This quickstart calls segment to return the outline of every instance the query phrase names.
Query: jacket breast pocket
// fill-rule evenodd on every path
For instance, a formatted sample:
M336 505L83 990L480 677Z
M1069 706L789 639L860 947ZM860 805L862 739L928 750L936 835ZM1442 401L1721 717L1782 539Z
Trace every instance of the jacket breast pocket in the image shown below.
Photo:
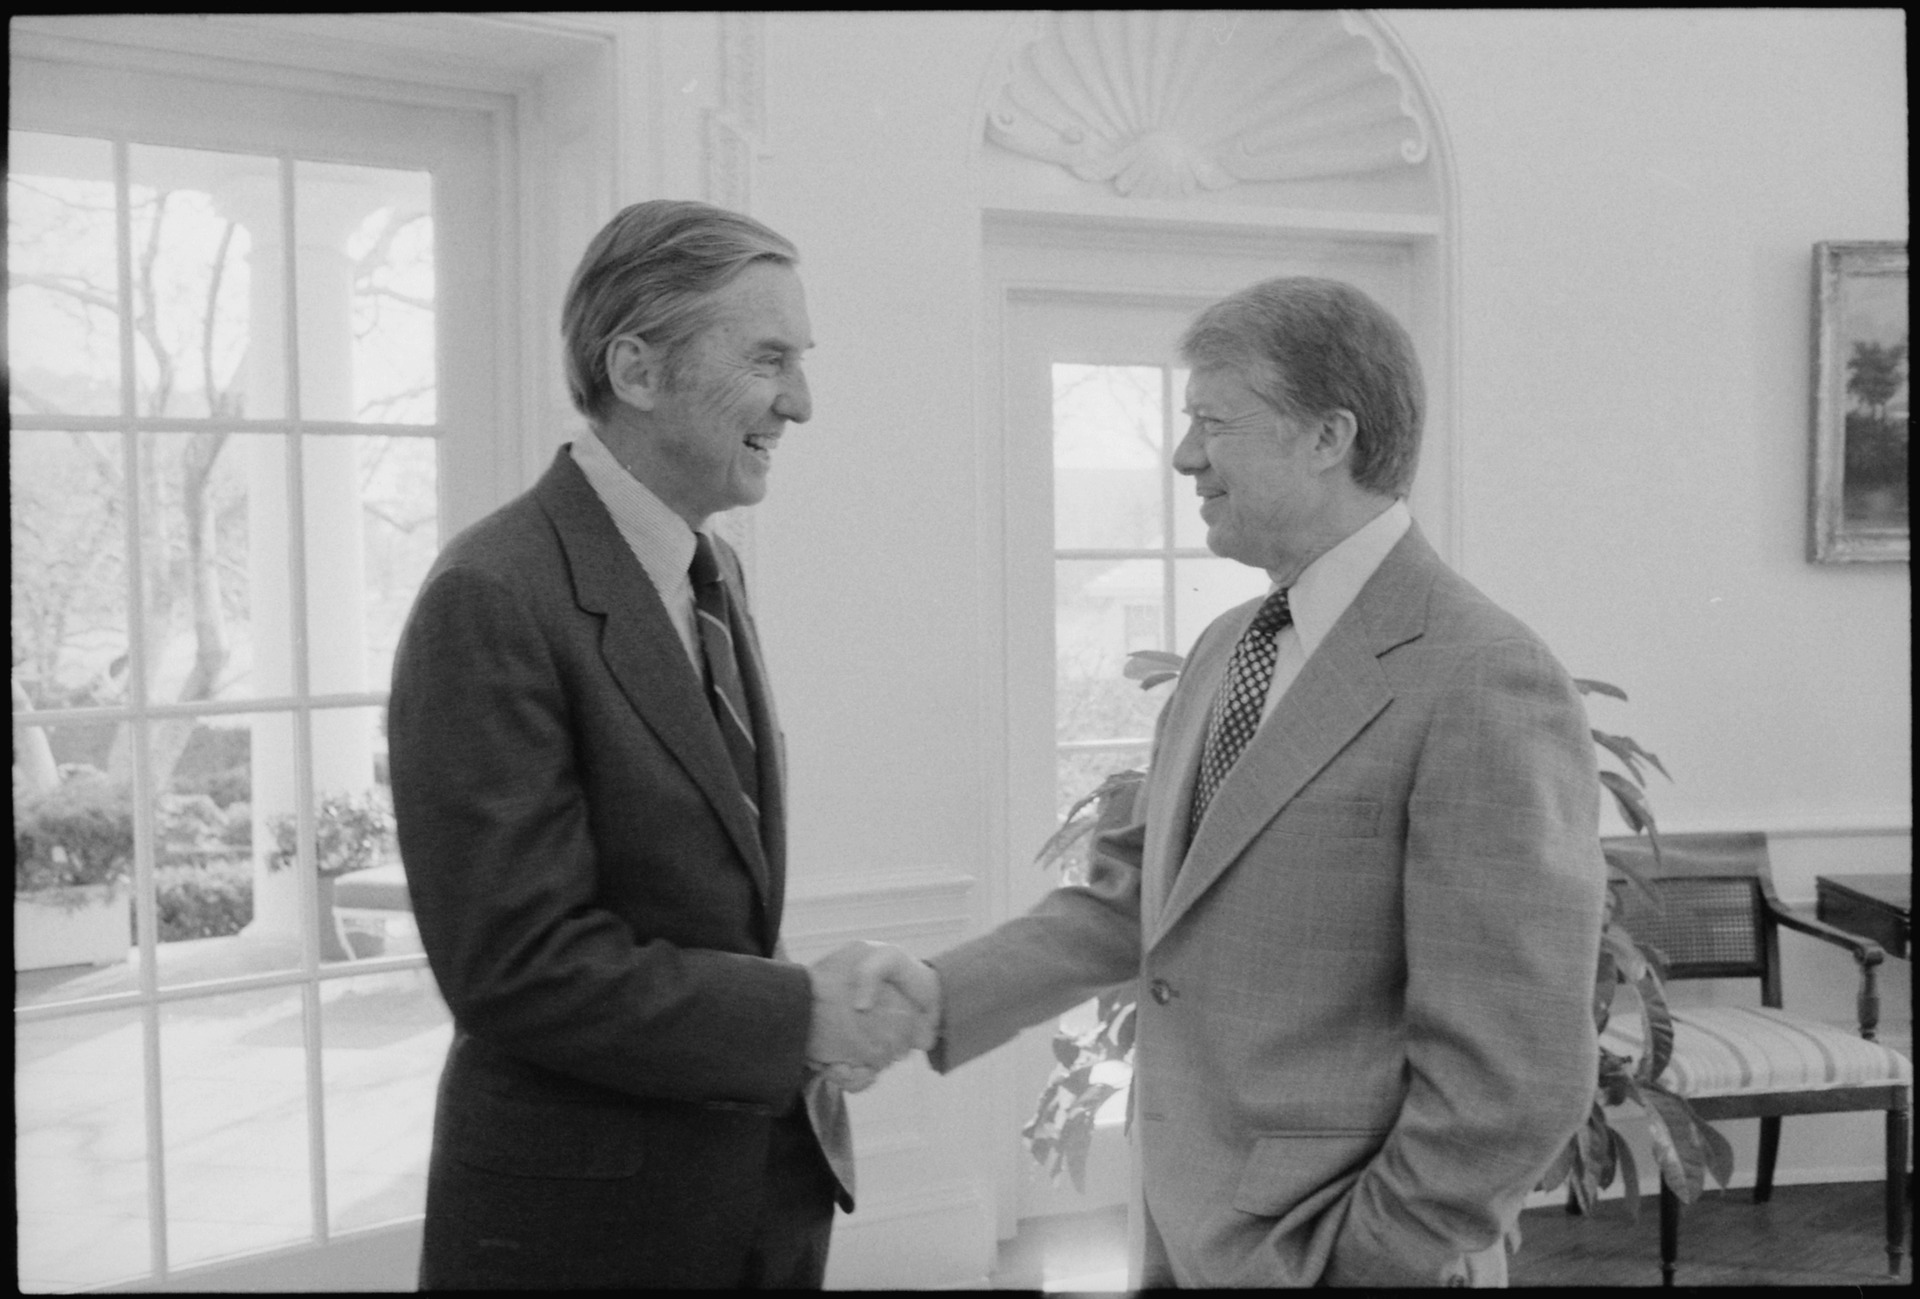
M1379 836L1383 805L1373 800L1343 800L1303 798L1286 804L1273 824L1274 829L1284 833L1317 838L1371 838Z
M448 1156L465 1165L498 1174L524 1178L621 1179L638 1173L645 1159L644 1115L625 1107L538 1100L481 1090L443 1097L440 1125Z
M1353 1181L1385 1141L1385 1130L1298 1131L1258 1138L1235 1189L1232 1204L1237 1211L1260 1217L1281 1218L1309 1198L1337 1186L1342 1190Z

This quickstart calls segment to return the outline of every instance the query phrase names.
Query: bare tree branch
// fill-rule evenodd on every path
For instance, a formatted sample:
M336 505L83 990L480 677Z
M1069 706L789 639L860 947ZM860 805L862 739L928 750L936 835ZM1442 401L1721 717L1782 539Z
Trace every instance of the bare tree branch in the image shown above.
M216 309L230 245L237 227L233 220L226 223L214 260L204 308L201 346L204 396L207 403L209 417L219 417L235 413L227 408L226 394L216 387L213 362L216 322Z
M118 313L118 302L92 286L81 276L59 276L27 272L9 272L9 289L19 287L39 287L71 298L91 306Z

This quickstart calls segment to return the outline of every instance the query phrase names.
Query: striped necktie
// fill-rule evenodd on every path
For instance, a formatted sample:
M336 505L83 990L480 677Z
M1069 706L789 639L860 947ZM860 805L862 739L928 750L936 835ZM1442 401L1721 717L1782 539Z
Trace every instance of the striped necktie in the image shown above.
M710 538L696 531L696 550L690 567L701 646L707 667L708 698L749 804L758 817L760 795L755 745L747 700L736 656L729 594Z
M1257 612L1234 649L1225 678L1212 703L1189 821L1190 842L1204 813L1223 780L1259 726L1277 657L1277 636L1292 620L1287 589L1272 593Z

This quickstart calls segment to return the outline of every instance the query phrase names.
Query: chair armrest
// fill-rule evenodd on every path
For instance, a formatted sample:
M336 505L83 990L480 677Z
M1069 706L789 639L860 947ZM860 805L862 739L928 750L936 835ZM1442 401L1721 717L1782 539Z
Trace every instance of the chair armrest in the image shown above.
M1861 985L1858 1001L1858 1013L1861 1037L1875 1041L1880 1008L1876 976L1878 967L1885 959L1884 950L1876 943L1849 933L1818 919L1801 916L1771 897L1766 897L1765 907L1778 924L1848 950L1854 958L1861 972Z
M1823 921L1801 915L1784 905L1769 900L1768 908L1779 924L1848 950L1864 970L1880 965L1885 959L1884 949L1877 943L1840 929Z

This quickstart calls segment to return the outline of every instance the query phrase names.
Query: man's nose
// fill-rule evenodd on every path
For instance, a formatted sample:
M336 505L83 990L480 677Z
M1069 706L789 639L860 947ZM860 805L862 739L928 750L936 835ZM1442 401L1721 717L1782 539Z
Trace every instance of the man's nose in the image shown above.
M795 424L808 422L812 412L810 390L803 371L795 366L774 406L774 413Z
M1191 475L1199 473L1207 467L1208 463L1204 447L1204 438L1198 433L1197 423L1190 423L1187 432L1176 447L1170 464L1176 472Z

